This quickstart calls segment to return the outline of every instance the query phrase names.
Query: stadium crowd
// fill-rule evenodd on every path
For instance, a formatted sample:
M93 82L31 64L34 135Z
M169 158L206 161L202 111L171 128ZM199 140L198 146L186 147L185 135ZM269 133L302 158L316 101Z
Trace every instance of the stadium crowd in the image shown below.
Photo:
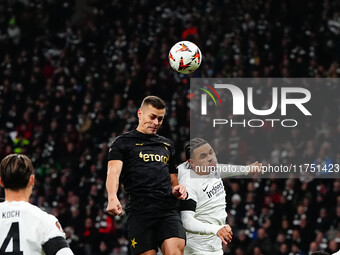
M154 94L160 96L168 103L167 116L161 134L173 140L176 146L178 163L184 160L183 145L189 138L188 76L177 75L168 65L168 52L172 45L181 39L194 41L203 52L203 64L191 77L302 77L339 78L340 71L340 2L327 0L297 1L254 0L248 1L216 0L200 1L117 1L88 1L80 13L76 1L6 0L0 3L0 159L11 152L28 154L36 169L37 182L30 202L57 216L64 229L70 246L75 254L127 254L129 250L124 216L111 218L104 213L106 199L105 184L108 146L116 136L135 127L137 123L136 112L143 96ZM334 254L340 247L340 179L316 179L308 182L297 179L237 179L226 181L228 221L234 231L234 240L224 248L226 254L281 254L308 254L319 249ZM273 143L266 129L249 129L245 139L235 130L228 135L230 162L245 164L251 159L268 162L282 163L299 158L309 162L331 162L340 164L340 86L331 89L333 100L321 107L323 120L306 128L305 132L292 131L285 137L286 143ZM262 144L265 153L258 155L254 144ZM118 196L124 201L123 189ZM0 188L0 198L5 195Z

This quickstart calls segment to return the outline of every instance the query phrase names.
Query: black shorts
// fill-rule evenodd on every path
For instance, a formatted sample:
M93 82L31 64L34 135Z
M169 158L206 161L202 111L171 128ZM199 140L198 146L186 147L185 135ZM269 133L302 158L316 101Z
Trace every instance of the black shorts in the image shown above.
M174 237L177 237L186 240L186 236L185 231L182 225L179 212L176 210L175 210L156 216L150 217L150 215L129 215L127 225L128 223L128 235L130 248L133 254L139 254L146 251L151 250L158 250L158 246L160 248L164 240Z

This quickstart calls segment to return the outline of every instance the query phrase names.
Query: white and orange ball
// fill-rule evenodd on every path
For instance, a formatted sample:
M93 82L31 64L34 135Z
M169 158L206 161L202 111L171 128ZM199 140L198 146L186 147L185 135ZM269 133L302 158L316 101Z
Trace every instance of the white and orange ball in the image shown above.
M171 67L176 71L183 74L188 74L196 70L200 65L202 61L202 55L200 49L193 43L189 41L180 41L175 44L170 50L169 55L169 62Z

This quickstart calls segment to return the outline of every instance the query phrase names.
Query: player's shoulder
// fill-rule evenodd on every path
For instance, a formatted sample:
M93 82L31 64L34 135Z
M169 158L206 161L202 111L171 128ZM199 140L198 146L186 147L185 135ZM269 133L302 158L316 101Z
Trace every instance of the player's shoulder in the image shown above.
M155 137L158 141L163 143L167 145L167 146L171 146L174 147L174 145L173 141L172 141L169 139L161 135L156 134Z
M8 209L13 210L14 208L19 210L28 218L35 222L42 222L42 224L46 223L48 221L54 222L56 219L56 217L42 210L38 207L27 202L23 201L16 201L10 202L6 201L2 203L0 203L0 210L6 210Z
M57 220L55 216L44 211L38 207L29 203L27 203L26 206L31 213L34 213L35 216L39 217L42 222L53 221Z
M190 186L192 189L196 189L199 185L201 183L202 183L204 178L201 176L195 174L191 168L191 167L188 161L185 161L177 167L178 173L178 182L188 187Z
M178 174L178 179L180 183L183 183L187 180L185 179L189 176L191 169L190 171L190 166L188 161L186 161L177 166Z
M126 144L126 142L130 139L135 137L135 135L133 131L133 130L126 132L120 135L115 138L114 139L112 142L111 146L114 145L122 145Z

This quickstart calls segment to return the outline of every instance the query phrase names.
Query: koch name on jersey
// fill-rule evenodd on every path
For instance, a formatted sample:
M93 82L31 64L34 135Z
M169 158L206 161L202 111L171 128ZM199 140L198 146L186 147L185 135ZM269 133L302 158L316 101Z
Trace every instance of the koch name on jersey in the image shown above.
M67 243L65 241L65 235L56 217L45 212L35 206L23 201L6 201L0 204L0 213L1 217L0 222L0 254L4 254L9 255L20 254L24 255L29 254L42 254L43 250L47 255L52 254L73 254L62 250L68 247Z
M50 255L74 255L69 247L65 239L65 234L56 217L45 212L28 202L34 183L33 167L31 161L27 156L18 154L12 154L7 156L1 161L0 168L0 183L5 189L5 201L0 204L0 254L9 255L39 255L43 254Z

